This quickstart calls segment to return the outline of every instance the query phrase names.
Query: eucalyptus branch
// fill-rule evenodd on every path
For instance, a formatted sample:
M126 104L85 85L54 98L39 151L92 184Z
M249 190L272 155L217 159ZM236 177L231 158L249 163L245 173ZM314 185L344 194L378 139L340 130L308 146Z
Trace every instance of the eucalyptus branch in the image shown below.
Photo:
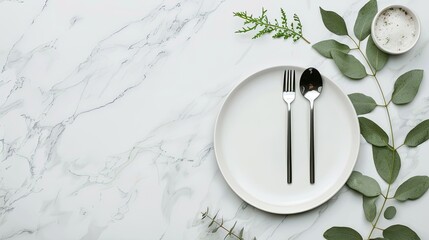
M395 151L395 146L393 129L392 122L390 114L388 107L388 103L385 96L384 92L378 79L376 75L376 71L374 70L373 69L367 57L363 52L360 46L360 41L358 45L355 40L349 35L347 35L354 43L356 46L356 48L360 53L365 60L367 64L367 67L371 70L372 74L371 76L373 77L376 83L381 94L382 99L384 103L384 105L378 105L385 108L389 124L390 130L390 134L392 141L391 151ZM384 199L380 210L377 215L375 222L372 224L372 228L367 238L369 240L371 237L375 229L381 229L377 227L377 225L385 207L386 203L387 202L391 187L391 183L388 183L388 185L386 193L381 195ZM392 166L392 170L390 171L393 171L394 165L394 159L392 159L393 164ZM394 156L392 153L392 158L394 158Z
M335 40L325 40L315 44L313 48L325 57L332 58L339 69L349 79L360 80L370 75L374 80L382 98L384 104L377 104L373 98L361 93L351 93L349 97L358 115L371 113L377 107L384 107L389 127L389 135L373 121L363 116L358 116L361 134L366 141L372 145L373 158L377 172L387 184L387 189L385 193L382 192L379 184L376 180L357 171L353 172L347 182L348 187L363 195L363 205L365 217L372 225L366 240L372 239L375 229L382 231L383 239L411 239L420 240L417 234L407 226L397 224L382 229L378 224L384 211L385 219L391 219L397 214L394 206L385 207L388 200L404 201L417 199L424 195L429 188L429 176L414 176L402 183L391 197L392 185L398 177L401 165L401 160L397 149L405 145L409 147L416 147L429 139L429 119L425 120L410 130L402 144L396 147L391 113L389 108L391 103L398 105L403 105L411 102L416 95L423 77L423 70L417 69L404 73L396 80L391 98L388 102L376 73L386 65L389 56L378 48L370 35L370 25L377 11L377 0L369 0L359 11L354 28L354 33L358 42L349 34L344 19L337 13L320 8L323 22L329 31L340 36L347 36L356 46L352 48ZM364 239L357 231L349 227L333 227L324 232L324 237L329 240L340 239ZM349 53L352 50L358 50L366 63L366 67L359 60ZM381 208L377 210L376 199L383 197ZM361 42L368 38L365 51L362 48ZM368 67L372 74L366 73ZM402 237L398 237L397 233L401 233Z
M225 227L223 218L220 218L220 222L217 218L218 212L212 217L209 213L209 209L208 206L205 212L201 212L201 219L203 219L207 218L211 220L209 226L208 224L208 228L209 228L215 224L216 225L212 232L213 233L217 232L220 228L227 232L224 238L231 237L233 237L239 240L244 240L243 236L244 230L244 228L241 228L241 229L237 235L234 231L234 229L237 223L237 220L230 229ZM253 240L256 240L256 237L254 237Z
M395 146L394 135L391 117L386 98L380 83L376 75L376 71L373 71L372 67L367 57L363 52L361 49L360 45L356 44L356 43L351 36L348 37L352 39L362 56L366 61L369 67L373 73L373 76L372 76L377 84L379 90L381 94L384 103L385 104L381 106L384 107L386 111L387 116L390 129L390 134L392 142L391 150L395 152ZM371 237L375 229L381 230L380 229L377 225L386 205L390 191L391 187L391 183L388 183L388 185L387 190L385 194L381 194L384 199L382 205L374 223L367 238L367 240L369 240ZM393 172L395 162L394 160L394 156L392 153L392 161L393 163L391 172L392 170Z
M297 14L293 14L293 21L288 25L288 20L285 12L281 7L281 20L275 19L274 22L270 22L266 14L267 10L262 7L262 12L260 16L256 17L246 12L234 12L233 15L240 18L244 20L244 25L241 29L236 31L236 33L245 33L253 31L259 31L252 37L255 39L267 34L274 32L273 38L281 38L285 39L292 38L294 42L301 39L310 44L310 42L303 36L302 29L302 25L300 19Z

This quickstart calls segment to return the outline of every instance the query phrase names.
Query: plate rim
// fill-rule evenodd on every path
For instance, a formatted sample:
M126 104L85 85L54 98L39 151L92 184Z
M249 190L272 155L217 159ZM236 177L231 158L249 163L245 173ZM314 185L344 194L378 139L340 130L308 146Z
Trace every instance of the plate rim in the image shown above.
M219 156L217 144L217 135L220 118L224 109L225 105L232 94L250 79L259 74L269 71L282 68L285 69L291 68L292 69L299 69L303 71L307 68L298 66L288 65L275 65L273 66L262 68L243 78L232 88L226 96L221 105L215 121L213 141L214 152L217 164L222 175L227 184L234 193L244 201L256 208L266 212L277 214L295 214L309 211L318 207L330 200L335 194L337 194L346 183L349 177L352 173L359 156L360 144L360 130L358 130L358 134L356 134L356 138L357 145L353 153L353 162L351 166L350 172L345 179L341 179L340 183L337 188L336 186L334 191L317 203L309 207L301 207L301 209L291 210L290 207L283 205L271 205L265 202L264 206L258 206L252 199L248 199L247 197L240 193L240 189L235 189L236 186L229 181L233 181L225 176L226 169L223 169L222 165L219 160ZM345 92L333 81L321 73L323 79L329 80L338 91L346 96L348 106L352 109L355 116L354 121L353 120L356 129L360 129L357 112L356 114L352 103ZM262 201L256 199L257 201L262 202Z

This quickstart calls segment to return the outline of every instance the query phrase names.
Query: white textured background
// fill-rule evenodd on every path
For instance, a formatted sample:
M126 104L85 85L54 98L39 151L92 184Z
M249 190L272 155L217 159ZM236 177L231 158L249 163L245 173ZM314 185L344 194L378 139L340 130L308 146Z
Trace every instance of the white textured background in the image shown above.
M351 44L348 39L338 38L326 30L321 21L319 6L338 12L344 17L351 31L358 10L367 1L361 0L348 1L320 0L315 1L185 0L144 1L82 0L0 0L0 239L215 239L223 239L223 231L211 235L207 230L208 221L200 221L200 213L208 206L224 217L228 227L237 219L238 227L245 227L245 237L255 236L259 239L322 239L323 231L334 225L352 226L366 235L371 225L364 220L360 197L346 188L325 204L307 213L291 216L274 215L262 212L246 204L230 190L219 171L213 152L213 130L215 117L226 94L244 77L260 69L274 65L314 66L342 87L345 92L363 92L380 101L379 93L373 80L352 81L344 78L331 61L320 56L306 43L271 39L267 37L252 41L249 35L238 35L233 32L241 27L242 21L232 17L232 12L245 10L258 15L262 6L267 8L271 17L279 17L279 7L283 7L289 16L296 12L301 18L305 35L313 43L332 37ZM390 94L395 79L402 73L415 68L424 68L426 72L420 91L413 103L406 106L392 108L394 129L398 142L402 142L407 132L421 120L429 118L428 46L429 36L429 2L421 0L400 1L415 10L422 21L422 34L417 46L407 54L391 58L379 76L386 93ZM381 228L397 222L408 225L424 239L429 238L426 217L429 210L429 193L417 201L399 204L397 217L390 221L381 219ZM416 149L401 148L402 170L395 185L414 175L429 175L429 142ZM370 146L363 141L356 168L368 175L377 176L372 160ZM387 123L384 111L380 108L370 117L386 128ZM383 0L379 2L379 8L394 2Z

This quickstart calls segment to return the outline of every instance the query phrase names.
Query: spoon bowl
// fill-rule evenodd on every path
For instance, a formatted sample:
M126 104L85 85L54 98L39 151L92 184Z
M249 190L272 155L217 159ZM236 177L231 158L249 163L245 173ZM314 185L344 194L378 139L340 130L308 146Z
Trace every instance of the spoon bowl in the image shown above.
M314 68L307 68L303 73L300 80L300 90L303 96L310 101L310 104L314 104L312 102L319 96L321 92L323 87L323 83L322 78L318 70Z

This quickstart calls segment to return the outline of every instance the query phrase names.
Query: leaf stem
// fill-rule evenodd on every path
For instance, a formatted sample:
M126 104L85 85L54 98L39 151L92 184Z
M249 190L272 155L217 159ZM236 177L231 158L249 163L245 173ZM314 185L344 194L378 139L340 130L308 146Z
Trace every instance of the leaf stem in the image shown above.
M397 150L406 144L404 143L400 145L395 149Z
M377 229L381 231L385 230L383 229L378 227L374 227Z
M390 99L387 104L388 106L392 101L392 99Z
M378 79L376 75L376 71L372 68L367 57L366 56L362 51L360 47L360 44L357 44L355 40L349 35L348 36L355 44L362 56L366 61L372 73L372 77L373 77L377 85L382 97L384 103L384 107L382 104L381 106L385 108L387 116L390 129L390 134L392 142L392 146L391 148L392 152L396 150L395 146L394 135L391 117L390 112L388 106L391 101L387 102L384 92ZM386 205L387 200L391 198L388 197L390 192L391 187L391 183L388 183L386 194L382 194L384 200L379 213L378 214L375 221L372 225L372 228L367 238L369 240L371 237L375 229L376 229L383 230L379 228L378 229L377 225L383 212L384 208ZM395 156L396 155L392 154L392 160L394 164L394 160ZM392 168L392 172L394 168L394 166L393 165Z
M384 108L385 108L388 119L390 129L390 133L392 141L392 151L395 151L395 145L393 129L391 117L387 102L385 96L385 95L378 79L377 76L373 76L376 82L382 96L383 100L385 104ZM381 215L387 202L391 187L391 183L388 183L388 187L386 192L382 206L375 222L369 234L368 239L370 239L375 228L376 228ZM396 155L392 154L393 159L392 160L394 164L394 160L395 156ZM392 172L394 167L392 165ZM362 51L361 52L363 55Z

